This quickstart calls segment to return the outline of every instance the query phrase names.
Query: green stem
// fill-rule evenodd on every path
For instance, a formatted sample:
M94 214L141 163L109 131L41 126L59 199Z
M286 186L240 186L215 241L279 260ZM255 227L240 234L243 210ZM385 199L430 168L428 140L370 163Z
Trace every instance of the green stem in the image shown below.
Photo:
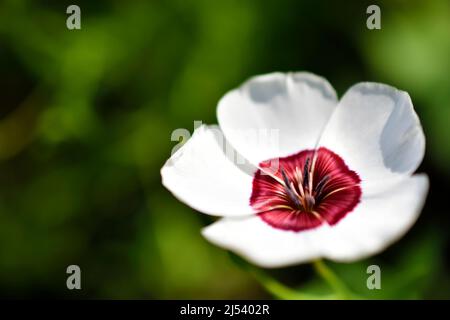
M354 296L352 292L348 288L341 280L321 259L313 261L313 266L318 275L322 277L339 296L342 299L348 299Z
M290 300L306 300L325 299L329 298L320 296L305 294L297 291L286 286L280 282L269 276L264 272L260 270L255 268L248 269L250 272L266 290L274 296L279 299Z
M230 256L235 263L255 278L263 287L267 291L271 294L277 299L292 300L312 300L329 299L333 299L337 297L334 295L325 295L327 296L308 294L302 293L283 284L272 277L264 271L248 263L244 260L233 254L230 254Z

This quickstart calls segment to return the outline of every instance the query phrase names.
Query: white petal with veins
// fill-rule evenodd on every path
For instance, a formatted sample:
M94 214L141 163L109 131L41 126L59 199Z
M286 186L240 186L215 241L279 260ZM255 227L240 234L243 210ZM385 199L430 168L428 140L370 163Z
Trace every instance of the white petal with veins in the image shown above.
M299 72L286 74L280 73L274 73L254 77L247 81L239 88L228 93L220 100L217 111L219 124L227 139L242 155L255 164L268 159L289 155L308 148L314 148L323 129L337 103L336 93L330 84L323 78L310 73Z
M203 229L202 233L205 238L214 244L239 254L255 264L264 267L280 267L294 264L307 262L320 257L320 249L326 235L327 226L301 232L286 231L272 227L266 223L258 216L243 218L224 218Z
M422 173L391 184L386 184L386 189L376 194L363 196L360 204L336 225L331 230L329 244L322 248L325 257L338 261L352 261L370 256L378 253L403 236L412 226L416 221L424 204L429 185L428 177Z
M360 175L364 190L366 185L384 181L388 179L397 179L414 172L423 159L425 148L425 139L420 122L414 110L409 95L405 92L383 84L371 83L360 83L350 88L342 98L325 129L320 141L320 145L328 148L341 156L349 167Z
M166 163L161 170L163 185L173 193L179 199L198 211L212 215L227 216L249 215L254 212L249 203L252 187L253 172L246 172L226 157L227 148L226 143L220 130L217 126L202 126L195 131L193 135Z

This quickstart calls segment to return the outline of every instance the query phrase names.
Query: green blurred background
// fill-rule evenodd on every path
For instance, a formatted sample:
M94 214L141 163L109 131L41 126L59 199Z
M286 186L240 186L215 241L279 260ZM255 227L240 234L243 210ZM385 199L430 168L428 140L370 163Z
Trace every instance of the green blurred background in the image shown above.
M162 185L159 170L176 144L170 138L173 129L185 128L192 132L195 120L216 124L215 105L223 94L253 75L275 71L307 70L326 77L341 96L351 84L362 81L385 82L409 92L422 121L427 139L427 154L420 170L429 173L431 188L425 208L418 222L404 238L378 257L352 264L329 264L353 289L368 298L450 298L449 209L448 192L450 184L450 1L351 1L249 0L55 1L0 0L0 297L131 298L271 298L261 283L235 263L226 252L207 243L198 231L213 220L178 202ZM327 287L315 277L309 265L269 271L274 278L292 287L303 287L304 292L327 292ZM369 291L366 287L366 267L373 263L380 265L382 272L382 290ZM82 291L66 289L66 267L72 264L80 265L82 272ZM66 9L71 3L81 6L81 30L68 31ZM366 8L370 3L381 6L381 30L368 30Z

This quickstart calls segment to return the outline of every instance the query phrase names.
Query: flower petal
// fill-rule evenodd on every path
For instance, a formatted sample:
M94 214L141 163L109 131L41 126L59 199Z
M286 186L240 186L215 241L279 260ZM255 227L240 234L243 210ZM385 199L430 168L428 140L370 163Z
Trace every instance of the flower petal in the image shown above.
M227 145L220 129L216 126L202 126L195 131L193 135L165 164L161 170L162 184L178 198L193 208L204 213L221 216L231 216L248 215L254 212L250 205L249 201L252 190L253 171L245 172L244 167L239 167L229 159L229 155L234 156L234 150Z
M420 122L415 112L410 98L407 93L386 85L374 83L360 83L350 88L342 98L325 129L320 141L320 145L331 149L343 158L350 168L358 173L363 181L363 190L364 185L373 181L399 177L412 174L423 159L425 147L425 139Z
M202 230L203 236L212 243L241 255L253 263L260 266L269 268L278 267L307 262L320 257L321 255L320 249L325 238L328 226L320 227L316 229L299 232L288 231L274 228L265 222L258 216L238 218L224 218L208 226Z
M315 259L324 257L338 261L351 261L363 258L381 251L403 235L415 222L423 205L428 188L428 179L426 175L416 175L391 184L384 192L374 194L363 199L357 207L337 224L333 226L324 225L315 229L298 232L288 231L274 228L267 224L258 216L235 218L224 218L203 229L202 234L210 241L219 246L233 251L243 256L253 263L263 267L279 267L308 262Z
M240 153L254 164L258 164L263 160L290 155L301 150L315 147L322 131L337 103L336 93L330 84L323 78L310 73L299 72L297 73L273 73L252 78L246 82L239 88L228 93L219 101L217 113L218 121L227 139Z
M424 204L429 184L427 175L419 174L393 183L382 192L362 197L362 201L356 208L337 224L331 228L327 246L322 248L323 255L330 259L338 261L352 261L370 256L380 252L407 232L417 219Z

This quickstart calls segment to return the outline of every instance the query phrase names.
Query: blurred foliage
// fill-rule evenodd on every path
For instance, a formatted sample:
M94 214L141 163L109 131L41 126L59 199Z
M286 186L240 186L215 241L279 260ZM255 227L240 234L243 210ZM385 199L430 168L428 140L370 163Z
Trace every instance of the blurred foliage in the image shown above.
M268 296L257 281L233 262L224 251L207 243L198 231L211 220L178 202L161 186L159 171L176 142L170 141L171 132L178 127L193 130L194 119L214 124L216 103L225 92L252 75L274 71L307 70L327 77L341 95L352 83L367 80L388 83L408 91L423 122L428 142L427 156L421 170L430 174L432 186L426 207L416 226L404 239L373 260L331 266L358 292L365 286L367 266L375 261L382 267L383 291L362 294L374 298L450 298L448 229L450 225L446 195L450 177L450 128L447 123L450 118L450 9L448 1L388 1L379 3L382 11L382 29L371 31L365 27L367 2L354 0L346 2L285 0L269 1L206 0L96 1L49 1L1 0L0 10L0 295L7 297L148 298L263 298ZM302 266L269 272L289 284L305 284L311 292L324 290L308 268ZM65 286L66 266L81 265L83 291L68 291ZM66 7L75 3L81 7L82 30L69 31L66 27Z

